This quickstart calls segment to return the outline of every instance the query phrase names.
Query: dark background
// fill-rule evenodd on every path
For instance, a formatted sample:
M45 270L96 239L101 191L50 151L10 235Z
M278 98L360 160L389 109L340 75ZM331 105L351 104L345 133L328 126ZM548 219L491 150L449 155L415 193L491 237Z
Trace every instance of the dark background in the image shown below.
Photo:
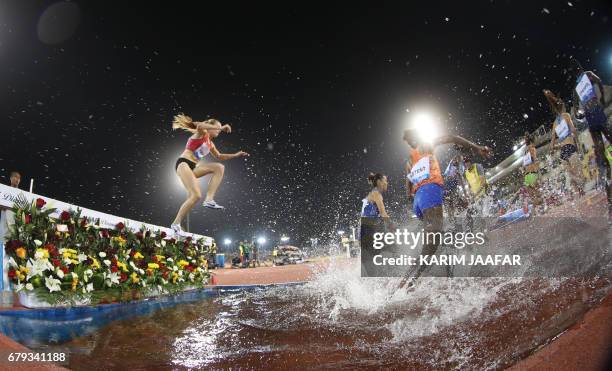
M438 113L447 131L493 147L496 155L483 163L490 167L508 155L521 134L551 120L541 89L552 88L569 101L573 77L564 72L572 56L610 83L612 72L611 5L605 1L551 1L389 2L358 5L351 2L315 4L311 2L272 4L265 2L195 2L77 1L48 8L55 2L0 1L0 181L7 183L10 169L23 173L22 188L28 189L30 178L35 178L35 192L96 210L162 225L170 224L184 196L172 169L189 135L171 131L171 116L182 111L199 120L211 117L233 124L234 132L215 140L221 152L249 151L250 159L226 162L226 175L216 199L228 209L214 212L197 205L191 215L191 231L219 238L243 239L265 234L273 245L284 232L299 246L313 236L324 240L356 222L362 199L369 190L365 179L370 170L388 173L391 187L385 198L392 216L407 215L402 176L407 152L400 139L411 113L424 107Z

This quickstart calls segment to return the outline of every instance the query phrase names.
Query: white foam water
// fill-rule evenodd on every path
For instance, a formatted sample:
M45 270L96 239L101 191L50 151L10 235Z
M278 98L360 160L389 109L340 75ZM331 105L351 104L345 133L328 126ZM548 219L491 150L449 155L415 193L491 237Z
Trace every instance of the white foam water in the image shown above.
M346 313L354 313L360 316L387 317L390 321L383 324L392 335L393 341L400 342L413 338L437 333L445 327L463 320L477 317L488 304L495 300L499 290L507 285L519 283L521 279L497 278L453 278L422 277L411 290L398 289L400 278L361 278L358 261L347 263L345 259L331 262L328 267L317 274L315 279L303 287L302 294L318 301L319 314L334 322L341 322Z

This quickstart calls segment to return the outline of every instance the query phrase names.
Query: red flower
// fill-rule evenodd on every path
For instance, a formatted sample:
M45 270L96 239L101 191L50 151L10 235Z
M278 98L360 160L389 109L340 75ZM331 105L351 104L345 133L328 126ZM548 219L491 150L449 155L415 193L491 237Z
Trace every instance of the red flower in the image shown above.
M188 265L185 267L185 271L186 270L190 272L194 272L192 271L196 268L192 267L194 266Z
M55 257L59 255L59 253L55 246L52 244L46 244L44 247L49 253L52 257Z
M111 272L115 273L118 272L118 267L114 265L112 266L111 267Z
M140 240L144 239L143 238L143 233L139 231L140 232L138 232L134 235Z
M16 275L16 272L14 270L10 270L9 269L8 276L10 279L14 279Z
M156 263L158 262L158 260L157 256L153 256L152 259L153 262Z
M162 276L164 279L168 279L168 271L164 271L162 274Z
M104 229L103 228L100 232L102 237L105 238L109 238L109 234L108 230Z
M32 216L29 214L25 214L25 224L30 224L32 220Z
M37 198L36 201L36 206L38 209L42 209L45 206L46 202L41 198Z
M146 272L148 276L152 276L153 274L152 270L148 269L150 270L147 270Z
M175 244L176 243L176 239L174 238L172 238L168 241L172 244Z
M70 213L67 211L63 211L60 215L60 219L65 222L70 220Z
M123 272L121 272L120 276L120 280L121 282L125 282L128 278L127 274Z
M124 223L120 222L115 225L117 226L115 226L117 230L123 230L125 227Z
M159 263L159 266L161 270L167 269L166 268L165 264L161 263Z
M160 235L160 236L163 240L167 235L163 230Z
M84 228L86 227L88 221L87 218L83 218L81 221L81 227Z
M135 250L132 249L132 251L131 249L129 254L132 258L135 254Z
M60 268L63 272L64 274L68 274L69 272L69 271L68 267L64 266L60 267Z
M55 267L59 267L61 265L61 261L57 259L52 259L52 263Z

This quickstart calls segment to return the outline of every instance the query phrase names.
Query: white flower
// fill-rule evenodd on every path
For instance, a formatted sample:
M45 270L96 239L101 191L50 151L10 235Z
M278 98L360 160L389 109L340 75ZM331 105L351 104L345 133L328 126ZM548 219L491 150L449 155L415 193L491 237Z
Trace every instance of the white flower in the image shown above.
M69 258L64 258L63 261L65 265L71 265L72 263L71 259Z
M82 253L80 253L79 255L78 253L77 259L79 263L80 263L88 259L87 255L86 255Z
M193 281L195 277L193 273L190 273L188 277L190 281Z
M18 268L18 265L15 261L13 257L10 257L8 261L9 265L14 268Z
M173 262L174 261L173 258L169 257L165 259L167 260L165 261L169 262Z
M162 240L161 243L162 247L165 247L166 245L166 240Z
M34 240L35 245L38 247L40 247L42 245L42 241L35 239L37 240Z
M15 291L18 292L23 290L25 286L21 283L17 283L19 284L15 285Z
M63 279L65 274L64 273L61 269L58 268L56 271L56 275L61 279Z
M36 260L43 259L44 257L44 252L42 251L36 251L34 256Z
M57 279L51 277L47 277L45 281L45 284L47 288L48 288L50 292L59 291L61 291L61 287L60 285L61 281ZM63 271L62 274L63 276Z
M32 277L39 275L42 276L44 271L49 270L53 270L52 264L47 260L36 260L32 261L31 259L27 262L26 266L28 269L28 273L27 278L28 280Z
M73 272L71 274L73 279L78 279L78 277L77 273Z
M27 283L25 286L26 290L31 291L34 289L33 285L31 283Z
M98 255L102 258L106 257L106 253L101 251Z
M118 272L113 272L107 275L106 276L106 283L108 287L112 287L113 284L119 284L119 279L120 277Z
M140 275L144 275L145 271L144 270L139 268L138 271Z
M85 290L88 292L90 292L94 290L93 283L90 283L85 286Z
M107 259L106 259L103 261L105 265L109 266L111 265L111 261Z

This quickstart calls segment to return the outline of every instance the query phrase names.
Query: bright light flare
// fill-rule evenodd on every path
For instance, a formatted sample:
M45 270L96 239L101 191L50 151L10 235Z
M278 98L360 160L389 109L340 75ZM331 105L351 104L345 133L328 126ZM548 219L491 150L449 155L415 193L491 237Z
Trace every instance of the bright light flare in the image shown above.
M265 244L266 242L266 238L264 237L260 237L257 239L257 243L261 245Z
M287 236L282 236L280 240L283 242L286 242L290 240L291 239Z
M433 115L427 112L419 112L414 114L411 120L411 124L410 128L418 131L418 134L421 140L430 143L440 135L439 125L437 121Z
M225 238L224 240L224 244L227 245L231 244L232 242L232 240L228 238Z

